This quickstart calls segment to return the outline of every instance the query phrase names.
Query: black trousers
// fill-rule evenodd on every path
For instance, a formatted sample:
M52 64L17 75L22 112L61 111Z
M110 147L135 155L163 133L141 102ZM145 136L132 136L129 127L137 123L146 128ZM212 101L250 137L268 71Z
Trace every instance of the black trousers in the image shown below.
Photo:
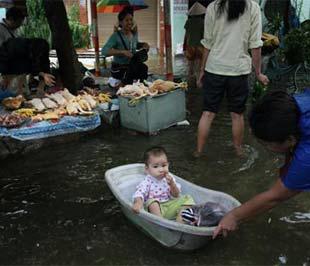
M148 75L148 67L146 64L142 63L135 63L131 62L131 63L126 65L122 65L114 63L112 63L111 73L112 77L121 80L124 85L131 84L135 81L133 80L138 80L142 81L147 79Z

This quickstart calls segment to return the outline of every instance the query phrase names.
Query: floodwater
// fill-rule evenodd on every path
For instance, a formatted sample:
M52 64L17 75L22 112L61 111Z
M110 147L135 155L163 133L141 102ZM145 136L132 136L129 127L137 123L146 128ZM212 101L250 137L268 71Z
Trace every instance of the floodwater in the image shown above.
M79 141L58 145L17 158L0 161L0 265L7 265L305 265L310 265L310 230L309 197L306 193L293 199L249 222L240 226L239 231L230 235L225 239L218 239L199 250L192 252L181 252L165 248L134 227L123 215L117 202L104 181L104 174L109 168L129 163L141 162L143 151L152 145L164 145L168 151L172 172L196 184L231 194L242 202L259 192L269 187L277 176L276 168L281 164L282 158L263 149L246 130L245 137L246 158L240 159L235 157L231 141L230 118L225 109L225 104L215 121L206 148L206 157L201 159L193 159L191 155L195 145L196 129L201 110L202 92L198 89L191 89L187 96L188 119L191 125L187 127L174 127L163 131L157 136L131 135L124 129L107 129ZM176 65L178 74L185 75L184 61L179 59ZM161 69L154 62L153 69Z

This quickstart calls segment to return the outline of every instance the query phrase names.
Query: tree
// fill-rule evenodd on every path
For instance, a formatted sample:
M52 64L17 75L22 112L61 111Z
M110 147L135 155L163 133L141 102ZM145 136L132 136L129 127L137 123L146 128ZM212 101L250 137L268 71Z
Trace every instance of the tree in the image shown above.
M57 55L59 63L60 72L64 86L68 88L70 92L75 93L80 87L82 83L82 77L80 69L80 65L78 61L76 52L73 45L72 37L68 22L65 6L62 0L57 1L49 0L43 0L43 4L46 16L51 30L52 36L52 42L53 46L56 50Z
M42 38L49 42L50 48L52 43L51 38L51 33L50 29L45 13L43 6L43 1L41 0L29 0L26 2L27 14L27 18L26 23L25 23L20 27L19 32L20 36L27 38Z

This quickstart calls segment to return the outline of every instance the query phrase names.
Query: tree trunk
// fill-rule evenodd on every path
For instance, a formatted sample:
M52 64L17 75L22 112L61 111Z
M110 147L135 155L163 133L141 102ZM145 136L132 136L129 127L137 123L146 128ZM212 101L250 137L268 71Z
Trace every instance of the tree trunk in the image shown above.
M51 30L53 47L56 51L59 63L60 73L62 81L65 87L72 93L76 94L77 90L81 87L82 81L82 76L76 52L73 45L72 36L69 26L65 7L63 1L59 1L43 0L43 4L45 11L46 16Z

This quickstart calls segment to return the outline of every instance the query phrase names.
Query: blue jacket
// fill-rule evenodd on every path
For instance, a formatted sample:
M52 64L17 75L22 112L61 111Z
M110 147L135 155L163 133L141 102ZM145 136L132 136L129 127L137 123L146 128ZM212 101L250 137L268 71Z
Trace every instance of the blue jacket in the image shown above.
M306 191L310 190L310 89L307 89L304 93L295 95L294 97L300 110L301 115L299 125L301 133L301 137L299 142L296 148L291 162L289 166L288 171L282 178L282 182L288 189L302 191Z

